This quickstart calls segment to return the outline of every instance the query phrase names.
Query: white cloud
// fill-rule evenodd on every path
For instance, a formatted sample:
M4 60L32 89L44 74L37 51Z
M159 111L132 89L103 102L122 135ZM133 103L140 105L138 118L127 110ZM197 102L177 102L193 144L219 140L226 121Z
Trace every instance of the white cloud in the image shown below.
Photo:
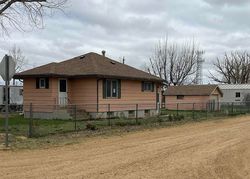
M237 1L229 0L178 0L174 1L170 0L161 0L157 1L151 0L138 1L130 0L119 1L113 0L75 0L69 2L69 7L65 10L65 14L58 13L53 17L48 17L44 20L46 24L44 30L36 29L26 33L13 30L10 38L7 37L0 39L0 55L2 56L15 44L21 48L29 60L29 68L35 65L41 65L53 61L59 61L92 51L100 53L103 48L107 51L107 55L114 59L118 59L125 56L127 64L137 67L141 67L148 59L153 52L154 46L157 41L167 35L174 41L180 41L194 38L206 52L206 63L203 65L205 70L211 67L212 61L218 56L223 55L224 51L239 50L250 50L250 23L247 19L250 15L250 5L247 0L241 0Z

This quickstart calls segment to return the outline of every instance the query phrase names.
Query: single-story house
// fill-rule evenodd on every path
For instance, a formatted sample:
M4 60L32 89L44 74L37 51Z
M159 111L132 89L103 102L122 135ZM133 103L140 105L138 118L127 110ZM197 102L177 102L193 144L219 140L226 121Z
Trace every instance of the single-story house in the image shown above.
M14 79L23 79L24 97L24 113L28 118L30 114L30 106L32 106L32 118L68 118L73 115L70 111L77 110L77 113L81 112L85 112L93 118L104 118L108 115L115 116L119 116L142 117L152 115L156 115L159 109L160 101L162 79L145 72L106 57L104 50L102 55L95 53L89 53L64 61L57 63L54 62L19 73L15 74ZM134 112L138 109L138 114Z
M183 85L179 86L172 86L168 87L164 93L165 99L165 105L166 109L173 110L204 110L208 109L211 110L219 110L220 108L220 101L223 94L218 85Z
M223 97L221 98L221 102L226 103L233 103L238 104L243 103L247 101L250 101L250 84L220 84L219 87L223 93Z

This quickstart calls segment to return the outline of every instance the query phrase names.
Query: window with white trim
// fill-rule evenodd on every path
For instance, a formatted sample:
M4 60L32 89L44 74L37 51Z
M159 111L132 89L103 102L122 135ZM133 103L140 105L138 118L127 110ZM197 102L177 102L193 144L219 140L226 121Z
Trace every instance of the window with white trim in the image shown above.
M39 88L46 88L46 79L44 78L40 78L39 81Z

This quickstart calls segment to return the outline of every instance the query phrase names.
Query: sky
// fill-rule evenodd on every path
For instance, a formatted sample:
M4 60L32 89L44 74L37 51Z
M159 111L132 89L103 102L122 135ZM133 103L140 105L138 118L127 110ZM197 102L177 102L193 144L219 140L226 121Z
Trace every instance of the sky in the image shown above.
M126 63L137 68L142 68L153 54L155 45L167 36L172 42L181 42L194 39L205 52L205 62L203 65L204 80L206 83L211 81L207 78L209 70L212 70L212 63L218 57L222 57L224 53L236 50L249 50L250 46L250 22L248 18L250 15L250 1L246 0L140 0L69 0L63 12L57 12L52 16L44 17L44 29L30 29L24 32L21 32L14 29L9 30L10 36L0 37L0 56L4 56L14 45L21 48L28 62L26 69L52 62L57 62L90 52L101 53L102 49L106 51L106 56L116 60L120 60L125 56Z

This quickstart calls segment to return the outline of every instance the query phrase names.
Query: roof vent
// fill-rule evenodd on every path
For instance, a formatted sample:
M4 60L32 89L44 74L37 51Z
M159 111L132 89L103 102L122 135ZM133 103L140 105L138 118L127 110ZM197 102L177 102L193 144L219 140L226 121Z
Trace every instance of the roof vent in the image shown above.
M106 51L104 50L102 50L102 54L105 58L105 55Z
M81 59L85 58L85 55L81 55L83 56L80 56L80 60Z
M114 64L112 65L117 64L113 61L111 61L111 64Z

